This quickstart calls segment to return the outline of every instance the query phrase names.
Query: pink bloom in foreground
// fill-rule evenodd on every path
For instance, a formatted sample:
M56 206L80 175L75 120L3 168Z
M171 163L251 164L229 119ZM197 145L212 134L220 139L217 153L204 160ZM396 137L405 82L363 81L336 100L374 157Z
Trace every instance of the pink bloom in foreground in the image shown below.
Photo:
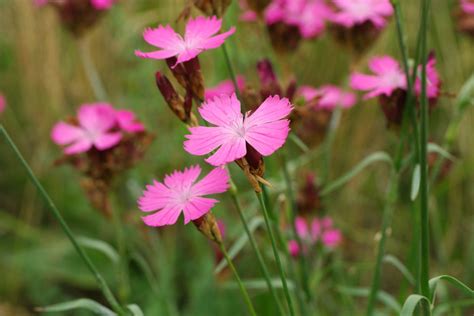
M67 154L76 154L88 151L93 147L99 150L106 150L118 144L122 138L122 131L130 133L135 133L144 131L144 125L137 121L133 112L126 110L117 110L107 103L94 103L82 105L79 109L77 116L78 125L62 122L57 123L53 128L51 135L52 139L56 144L66 146L64 152Z
M430 100L438 97L440 93L441 80L438 73L436 69L436 60L433 53L429 55L429 57L426 66L427 90L427 96ZM418 96L422 95L421 94L421 78L422 66L420 65L418 69L417 77L415 83L415 91Z
M0 114L4 112L6 107L6 99L3 94L0 93Z
M177 60L175 66L180 63L191 60L197 56L203 51L216 48L222 45L225 39L235 32L235 27L224 33L216 35L221 28L222 20L214 16L209 18L200 16L189 20L186 26L184 38L173 30L169 25L164 26L160 25L156 28L149 28L144 31L143 36L146 42L151 45L158 47L160 50L150 52L134 51L138 57L156 59L165 59L176 56Z
M406 89L406 77L399 64L396 60L389 56L384 56L380 57L374 57L369 62L369 67L375 75L368 75L357 72L351 75L350 81L350 85L354 90L369 91L364 98L367 99L382 95L390 96L396 89Z
M297 94L303 97L306 102L310 102L315 98L319 98L317 105L318 108L326 109L331 110L337 108L338 106L344 108L349 108L356 104L356 97L352 92L347 92L336 86L332 85L325 85L318 88L314 88L310 86L303 86L299 88Z
M365 22L370 21L375 27L380 28L384 27L386 25L388 17L393 16L393 8L389 0L333 0L334 5L337 7L337 11L331 15L331 19L334 23L342 25L349 28L357 24L361 24Z
M280 22L298 27L301 35L305 38L312 38L317 36L325 29L325 21L331 13L330 9L323 0L273 0L271 4L266 8L264 14L265 22L270 25Z
M285 142L289 132L289 120L285 118L290 114L292 107L288 99L277 96L269 97L253 112L247 112L244 116L241 112L241 105L235 94L231 96L221 95L205 102L198 110L205 121L215 125L211 127L201 126L189 128L191 134L185 135L187 139L184 143L184 149L194 155L206 155L215 150L217 151L205 160L211 165L218 166L229 163L243 157L247 154L247 144L263 156L269 156L282 146Z
M139 208L145 212L156 212L143 218L144 223L149 226L158 226L171 225L175 223L181 213L184 213L184 223L186 224L203 216L218 202L218 200L204 197L204 196L224 192L229 188L229 176L227 170L220 168L215 168L207 175L199 181L195 182L201 173L201 168L197 165L180 171L175 171L171 174L165 176L164 183L154 180L152 185L147 185L143 195L138 199Z
M223 81L214 87L206 89L205 92L205 99L207 100L213 98L217 96L224 95L231 96L234 92L235 94L235 88L232 80L228 79L230 80L227 80ZM237 85L240 91L242 91L245 87L245 80L243 76L237 76L236 81L237 81Z
M470 0L461 0L461 8L465 13L470 14L474 14L474 1Z

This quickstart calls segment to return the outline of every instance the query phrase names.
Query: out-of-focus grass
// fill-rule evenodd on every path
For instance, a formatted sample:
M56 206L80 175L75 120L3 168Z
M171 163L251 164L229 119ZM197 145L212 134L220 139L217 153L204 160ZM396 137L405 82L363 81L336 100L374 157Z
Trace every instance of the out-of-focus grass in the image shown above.
M177 226L163 229L159 234L142 227L135 201L145 183L170 171L202 160L186 154L181 146L185 129L171 114L155 87L154 72L159 69L165 70L164 63L138 59L133 54L134 49L145 47L141 35L144 26L173 22L186 1L122 1L83 39L89 45L111 102L117 107L133 109L157 138L142 163L126 174L118 185L121 195L120 202L130 221L147 232L148 244L143 244L140 231L129 229L127 235L131 243L152 262L166 301L177 302L181 313L191 315L207 315L244 314L237 292L217 286L212 276L213 254L207 242L191 227ZM50 142L49 133L54 122L70 114L82 103L96 101L81 64L76 40L62 28L52 8L38 10L27 0L0 0L0 89L7 97L8 109L1 119L14 138L77 234L115 243L112 228L87 202L79 186L79 175L69 167L53 167L53 162L61 152ZM49 304L79 297L89 297L102 301L93 281L54 221L44 209L35 191L6 145L0 141L0 269L3 273L0 290L0 305L18 306L31 311L32 307ZM463 119L454 152L459 157L448 177L431 189L430 208L439 219L439 231L432 233L432 276L447 273L458 277L468 284L474 284L474 187L473 110L469 109ZM345 234L345 246L340 250L343 272L348 286L369 285L375 254L375 235L379 228L388 172L384 166L371 166L347 185L323 200L327 210ZM355 64L348 55L326 35L316 41L306 42L292 55L274 60L282 77L292 71L299 83L317 85L326 83L347 84L349 69L362 68L369 56L385 54L399 55L393 22L364 59ZM335 140L329 174L332 180L371 153L378 150L394 151L397 134L386 129L381 111L373 101L362 102L344 114ZM454 95L474 70L474 41L456 33L452 16L452 2L434 1L429 47L436 51L443 82L443 92ZM238 24L238 30L229 43L231 58L238 72L257 85L255 66L257 60L269 56L270 50L263 26L238 23L238 9L235 2L224 23L228 26ZM395 254L405 262L410 262L413 210L409 204L410 174L405 174L401 189L401 200L396 206L391 236L387 245L388 253ZM131 302L136 302L150 315L166 314L165 307L152 291L137 264L131 263ZM433 141L440 142L453 111L454 97L444 96L433 113L430 128ZM210 85L228 77L221 50L203 53L201 60L206 82ZM229 240L235 239L243 230L229 201L224 198L214 212L227 223ZM412 54L418 23L418 3L404 2L405 26ZM235 261L244 278L259 278L251 252L246 249ZM397 294L403 278L391 267L385 266L382 278L382 289ZM112 287L117 286L114 270L105 256L90 251ZM262 314L271 315L274 311L270 296L258 291L252 293ZM249 215L257 212L254 200L250 196L244 200ZM314 160L305 167L320 173L320 161ZM269 163L269 175L280 176L277 164ZM294 147L289 158L295 159L300 153ZM356 300L355 305L362 308L365 300ZM246 186L241 176L236 181ZM337 296L334 288L327 290Z

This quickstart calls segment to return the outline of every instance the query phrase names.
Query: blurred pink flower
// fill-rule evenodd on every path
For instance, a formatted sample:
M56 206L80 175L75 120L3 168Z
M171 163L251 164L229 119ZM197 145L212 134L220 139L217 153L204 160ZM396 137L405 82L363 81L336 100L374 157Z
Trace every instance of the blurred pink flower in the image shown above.
M264 13L265 22L270 25L280 22L298 27L302 37L307 38L313 38L321 34L325 27L325 22L331 13L331 11L324 0L273 0L265 10Z
M152 185L147 185L143 194L138 200L139 207L142 211L147 212L157 211L156 213L143 217L144 223L149 226L158 226L171 225L175 223L181 213L184 213L184 222L185 224L204 216L219 200L203 197L207 195L225 192L229 186L229 176L227 170L220 168L215 168L206 176L196 183L202 169L197 165L180 171L175 171L171 174L165 176L164 183L154 180Z
M217 96L224 95L231 96L235 91L234 85L231 79L220 82L218 85L217 85L211 88L206 89L205 92L205 100L208 100ZM240 91L242 91L245 87L245 80L243 76L237 76L236 81L237 81L237 85Z
M249 7L246 1L247 0L239 0L239 6L242 11L243 11L239 18L241 20L247 22L253 22L257 21L258 17L257 13L251 9Z
M434 53L430 53L426 66L427 84L427 97L430 99L434 99L438 97L440 93L441 81L438 73L436 69L436 61ZM415 83L415 91L418 96L422 95L421 94L421 77L422 67L421 64L418 68L417 77Z
M203 51L219 47L224 43L224 40L235 32L235 27L230 28L227 32L215 35L220 29L222 24L222 20L215 17L204 17L200 16L189 20L186 26L184 38L173 30L169 25L164 26L160 25L156 28L148 28L144 31L143 36L146 42L161 49L148 53L137 50L134 52L138 57L156 59L165 59L176 56L177 60L174 66L178 64L192 59L199 55Z
M4 95L0 93L0 114L4 112L7 104L6 99Z
M137 121L135 115L132 111L126 110L117 110L116 113L116 119L120 129L124 130L124 131L132 133L141 132L145 130L144 125L140 122Z
M366 99L372 98L376 96L383 95L390 96L396 89L406 89L406 77L399 64L396 60L389 56L383 56L381 57L374 57L369 62L369 68L373 71L375 75L368 75L356 72L351 75L350 82L351 89L365 91L370 91L363 97Z
M332 219L328 217L320 218L322 219L315 218L309 223L304 217L297 217L294 224L295 226L296 232L301 240L303 247L303 252L307 251L307 246L312 246L319 241L327 248L333 248L339 245L342 240L342 235L340 231L333 227ZM288 244L288 248L291 255L296 256L300 254L300 248L298 244L295 240L290 240Z
M460 6L461 4L461 8L465 13L470 14L474 14L474 1L470 0L461 0Z
M339 106L343 108L349 108L356 104L356 95L350 92L347 92L336 86L332 85L324 85L319 88L314 88L310 86L301 86L298 90L297 95L302 96L306 102L310 102L316 97L321 98L318 100L317 107L319 108L331 110L336 108Z
M389 0L331 0L337 8L336 12L333 13L330 18L332 22L342 25L348 28L352 27L357 24L361 24L365 22L370 21L375 27L380 28L384 27L387 22L387 18L393 15L393 8Z
M206 155L215 150L217 151L205 160L211 165L218 166L231 162L243 157L247 154L247 144L263 156L268 156L284 145L289 132L289 120L285 118L292 112L292 107L288 99L277 96L269 97L253 112L247 112L244 116L241 112L241 105L235 94L228 96L222 95L207 101L198 109L204 120L217 126L208 127L202 126L188 128L191 134L185 135L187 139L184 143L184 149L194 155Z
M99 150L106 150L118 144L122 138L122 131L132 133L144 131L144 126L140 122L136 121L134 113L127 110L115 110L109 103L94 103L82 105L79 109L77 116L78 125L62 122L57 123L53 128L51 135L54 142L59 145L67 146L64 151L67 154L76 154L89 151L93 146Z
M113 5L115 1L116 0L91 0L91 3L94 8L98 10L105 10L110 9Z

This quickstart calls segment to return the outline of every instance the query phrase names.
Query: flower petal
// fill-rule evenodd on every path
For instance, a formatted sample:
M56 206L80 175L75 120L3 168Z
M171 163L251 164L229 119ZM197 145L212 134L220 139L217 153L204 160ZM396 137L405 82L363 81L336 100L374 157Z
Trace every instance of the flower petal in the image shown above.
M167 187L171 189L175 189L179 190L184 187L190 187L194 183L201 173L201 169L199 165L195 165L188 168L186 168L182 171L175 171L170 174L165 176L164 183Z
M196 196L208 195L211 194L222 193L226 191L229 187L229 174L227 170L222 168L214 168L211 172L198 182L192 187L192 194Z
M117 132L113 133L105 133L95 138L93 142L95 147L99 150L105 150L110 148L118 144L122 138L122 134L120 132Z
M241 112L241 105L234 92L231 96L223 95L217 96L212 99L205 102L198 108L199 112L203 118L205 120L212 124L219 126L228 126L233 124L234 122L243 120L243 116Z
M228 139L227 142L222 145L213 155L206 159L206 162L214 166L220 166L234 161L245 156L247 152L246 147L245 138L234 137Z
M88 151L92 146L93 144L89 139L85 138L81 139L80 139L69 146L65 148L64 153L70 155L77 154Z
M185 205L183 210L184 216L184 224L188 224L190 221L195 220L199 218L208 213L211 208L219 201L214 199L199 197L194 197Z
M163 208L171 202L172 194L171 190L163 184L155 180L154 180L152 185L147 185L145 190L142 195L138 200L138 205L141 210L146 212L155 211Z
M53 128L51 133L51 137L54 142L59 145L66 145L79 140L85 137L84 131L80 128L76 126L62 122L58 122Z
M143 220L146 225L155 227L175 224L182 210L180 205L172 205L174 206L162 208L162 210L150 215L142 217Z

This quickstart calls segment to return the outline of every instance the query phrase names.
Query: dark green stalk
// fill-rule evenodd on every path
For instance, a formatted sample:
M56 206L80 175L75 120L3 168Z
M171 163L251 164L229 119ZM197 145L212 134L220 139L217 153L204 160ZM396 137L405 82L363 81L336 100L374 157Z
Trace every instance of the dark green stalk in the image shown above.
M76 239L68 225L44 188L37 178L6 130L1 123L0 125L0 131L7 143L13 151L20 162L26 171L30 179L46 203L48 208L57 220L77 252L98 283L100 289L114 311L120 315L129 315L118 302L117 300L101 275L89 257L78 243Z
M238 85L235 72L231 62L230 59L227 49L226 43L223 43L222 48L223 53L226 64L232 81L237 98L242 102L241 95Z
M427 52L427 28L430 0L423 0L421 47L422 65L421 82L422 80L421 99L420 146L420 190L421 240L421 273L419 281L422 295L429 299L430 298L429 279L429 230L428 195L428 168L427 159L428 131L429 127L427 89L426 74ZM423 309L426 315L430 315L430 308L429 304L423 303Z
M277 263L283 287L284 292L288 305L290 315L294 316L295 315L293 306L290 294L288 289L285 272L280 258L276 244L275 238L269 216L263 196L262 192L256 192L260 205L262 209L267 230L270 238L275 259Z
M293 236L298 243L299 249L303 249L303 244L301 239L299 235L296 231L295 225L295 221L297 212L296 200L294 194L290 176L288 169L287 164L285 153L281 154L282 165L284 177L286 184L287 189L287 193L290 204L290 221L292 229ZM311 294L309 284L309 276L306 258L304 255L299 256L300 270L300 277L302 286L306 296L306 300L309 301L311 298Z
M241 220L250 243L257 257L257 261L259 262L260 269L263 274L268 288L271 294L277 305L280 315L285 315L283 308L272 284L270 275L262 255L252 234L248 226L248 224L243 213L242 208L238 199L237 189L232 182L230 192L232 200L238 212L239 216Z
M236 269L223 244L224 243L219 243L219 245L220 249L224 256L227 262L229 267L230 267L239 286L241 292L249 311L252 316L256 316L257 315L254 308L247 291L244 286Z

